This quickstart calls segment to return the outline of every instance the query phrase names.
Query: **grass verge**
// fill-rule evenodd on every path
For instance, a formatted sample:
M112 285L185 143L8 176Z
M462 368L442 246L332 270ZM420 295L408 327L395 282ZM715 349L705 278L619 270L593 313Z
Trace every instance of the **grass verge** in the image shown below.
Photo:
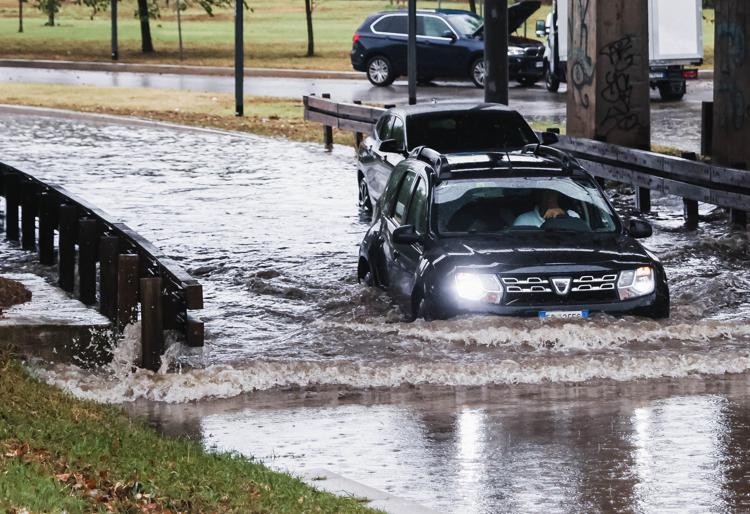
M122 512L176 513L187 512L255 513L330 512L362 513L375 512L355 500L320 492L287 475L271 471L262 465L234 455L206 453L198 442L162 436L140 420L130 418L117 408L76 399L29 376L18 361L6 352L0 355L0 511L5 512Z
M75 111L133 116L188 125L246 132L267 136L282 137L298 141L322 142L322 128L320 124L307 122L303 118L303 105L301 99L285 99L266 97L246 97L244 117L234 117L234 96L230 94L131 88L107 88L88 86L53 85L39 84L4 84L0 91L0 103L66 109ZM334 130L334 143L354 145L354 135Z

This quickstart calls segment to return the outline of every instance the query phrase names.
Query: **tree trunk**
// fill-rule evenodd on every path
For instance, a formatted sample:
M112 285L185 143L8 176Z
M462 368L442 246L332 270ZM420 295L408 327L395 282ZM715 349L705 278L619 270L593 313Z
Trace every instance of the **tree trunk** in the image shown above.
M307 28L307 37L308 39L307 56L310 57L314 55L314 40L312 19L312 15L311 0L305 0L305 5Z
M18 31L19 33L23 33L23 0L19 0L19 27Z
M150 53L154 52L154 49L151 36L148 9L148 0L138 0L138 12L140 23L140 27L142 43L142 53Z
M469 7L471 12L476 14L476 0L469 0Z
M52 27L55 25L55 7L54 2L48 0L47 5L48 22L44 25Z

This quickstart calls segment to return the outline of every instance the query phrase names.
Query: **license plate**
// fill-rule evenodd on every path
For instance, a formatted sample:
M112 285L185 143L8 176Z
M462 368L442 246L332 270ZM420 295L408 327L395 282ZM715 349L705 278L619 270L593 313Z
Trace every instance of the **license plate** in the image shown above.
M537 68L542 68L543 66L543 62L541 61L537 62L535 64L536 69Z
M580 319L589 317L589 310L584 310L582 311L539 311L539 318L544 319L548 318L569 319Z
M650 79L654 80L655 79L661 79L665 78L666 73L650 73L649 75Z

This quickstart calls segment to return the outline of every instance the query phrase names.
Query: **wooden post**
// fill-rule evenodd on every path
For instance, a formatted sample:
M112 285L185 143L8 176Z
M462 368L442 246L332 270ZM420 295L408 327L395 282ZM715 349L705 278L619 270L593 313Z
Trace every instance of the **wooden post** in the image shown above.
M190 347L202 347L204 344L204 339L205 335L204 330L204 322L189 315L188 314L186 322L186 344Z
M56 226L55 217L55 198L49 193L43 192L39 197L38 207L39 217L39 260L42 265L52 265L55 263L54 242L54 231Z
M78 270L79 280L79 295L80 301L86 305L92 305L96 303L96 247L98 238L97 229L97 221L94 219L81 219L79 222L78 237L79 251Z
M355 132L355 147L359 147L363 139L363 134L360 132ZM361 100L354 100L353 103L357 105L361 105L362 104Z
M746 230L748 222L747 217L747 212L734 209L730 209L730 222L733 228L740 230Z
M139 259L138 255L124 254L120 254L118 260L117 275L117 324L118 330L123 330L125 326L132 323L137 320L139 291L138 270Z
M636 198L635 196L636 208L642 213L649 213L651 210L651 197L649 188L638 187L636 190Z
M485 62L484 89L485 102L508 105L509 68L508 70L508 5L506 0L484 0L485 9L484 38L484 58Z
M713 140L714 106L713 102L702 101L701 120L701 148L700 153L705 156L709 156L713 155Z
M691 199L683 198L683 217L685 221L685 225L688 230L694 230L698 228L699 218L699 206L697 201ZM681 157L684 159L695 161L699 157L693 152L682 152Z
M328 126L329 125L324 125L324 145L326 151L332 151L333 147L333 136L332 127ZM327 99L331 98L330 94L324 93L321 98Z
M142 356L141 363L144 368L157 371L160 365L160 357L163 352L164 341L161 296L161 278L140 278L141 294L141 336Z
M4 176L4 184L6 208L6 239L10 241L19 241L19 215L20 193L20 180L19 176L13 173L6 173Z
M100 287L100 312L109 319L115 321L117 312L117 304L118 276L117 269L119 250L119 238L115 236L106 236L99 239L99 258L100 262L99 273L100 277L99 281Z
M30 182L23 182L21 189L21 207L22 249L30 251L36 251L36 216L37 206L36 187L34 183Z
M59 284L62 289L68 292L73 292L74 288L75 264L75 248L77 217L77 207L65 204L59 207Z

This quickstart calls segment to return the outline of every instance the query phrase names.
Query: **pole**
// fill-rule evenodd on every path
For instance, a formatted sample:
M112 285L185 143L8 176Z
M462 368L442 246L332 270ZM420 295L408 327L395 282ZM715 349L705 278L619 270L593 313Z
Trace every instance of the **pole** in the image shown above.
M485 11L484 26L484 45L485 73L484 80L485 102L492 103L498 103L508 105L508 84L509 80L508 61L508 9L506 0L484 0Z
M244 115L243 95L244 63L243 8L244 4L243 0L235 0L235 102L236 104L235 115L240 117Z
M19 33L23 33L23 1L25 0L19 0L19 27L18 31Z
M417 103L417 56L416 37L417 27L416 0L408 0L408 51L407 58L408 88L409 104L413 105Z
M179 51L179 56L181 62L183 59L183 45L181 25L181 9L180 0L176 0L177 19L178 29Z
M111 60L118 60L118 38L117 15L117 0L111 0Z

